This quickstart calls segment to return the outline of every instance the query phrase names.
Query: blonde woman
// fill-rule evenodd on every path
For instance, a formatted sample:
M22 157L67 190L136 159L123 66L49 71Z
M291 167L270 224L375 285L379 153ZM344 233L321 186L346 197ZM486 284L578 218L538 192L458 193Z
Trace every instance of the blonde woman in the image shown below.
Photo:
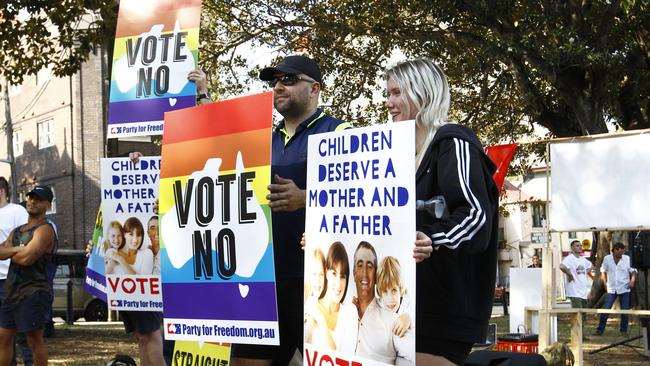
M498 191L492 177L495 166L484 153L478 138L469 128L448 122L447 117L450 104L450 93L446 76L436 64L426 58L401 62L386 71L388 95L386 106L394 122L416 120L416 200L427 200L437 196L444 196L449 214L438 219L428 211L417 211L415 228L430 238L435 249L429 257L417 264L416 291L416 360L418 365L452 365L463 364L474 343L484 341L492 308L496 272L498 219L497 215Z

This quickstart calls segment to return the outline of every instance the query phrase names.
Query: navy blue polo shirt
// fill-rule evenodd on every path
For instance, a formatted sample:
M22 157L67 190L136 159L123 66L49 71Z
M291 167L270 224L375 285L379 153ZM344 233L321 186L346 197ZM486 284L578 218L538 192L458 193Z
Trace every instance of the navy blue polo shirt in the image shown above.
M292 179L300 189L306 189L307 162L307 151L308 139L310 135L350 128L349 124L326 114L318 108L314 114L298 125L293 136L288 136L283 121L273 130L272 149L271 180L277 173L281 178ZM304 254L300 246L300 242L305 226L305 208L291 212L272 212L272 221L276 279L303 278L303 268Z

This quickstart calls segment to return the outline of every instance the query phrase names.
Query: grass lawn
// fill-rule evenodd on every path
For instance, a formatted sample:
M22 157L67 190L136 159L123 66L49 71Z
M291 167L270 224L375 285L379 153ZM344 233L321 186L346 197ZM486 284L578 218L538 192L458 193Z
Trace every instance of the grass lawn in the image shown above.
M49 365L97 366L104 365L118 353L128 355L139 361L137 354L138 348L134 336L125 334L122 322L78 322L74 325L68 325L64 323L55 323L55 338L46 338L49 356Z
M137 345L132 335L125 335L121 322L101 323L91 323L79 322L74 325L69 325L62 323L56 323L56 337L46 339L49 353L49 364L53 365L90 366L103 365L118 353L129 355L138 361L137 354ZM597 319L595 315L587 316L584 332L587 338L584 343L585 351L585 365L604 366L631 366L650 365L650 361L642 355L642 339L637 340L626 346L618 346L593 355L588 352L623 339L618 330L620 316L610 317L605 334L601 336L592 336L597 324ZM570 343L570 320L568 315L559 315L558 320L558 341ZM491 321L497 323L498 335L509 333L509 318L505 316L495 316ZM630 338L641 334L638 318L632 317L630 327Z
M631 366L650 365L650 359L643 357L643 340L639 339L631 342L626 345L617 346L592 355L589 352L619 341L625 339L619 332L620 316L616 315L610 316L607 325L605 332L602 336L597 336L593 335L598 323L598 316L594 315L587 315L585 319L585 323L583 331L585 338L583 342L585 365L602 366L615 366L622 365ZM570 343L570 315L566 314L558 315L558 342ZM509 333L509 320L508 316L496 316L490 321L497 324L497 335L501 335ZM641 329L639 321L637 317L631 317L629 329L629 338L635 337L641 335Z

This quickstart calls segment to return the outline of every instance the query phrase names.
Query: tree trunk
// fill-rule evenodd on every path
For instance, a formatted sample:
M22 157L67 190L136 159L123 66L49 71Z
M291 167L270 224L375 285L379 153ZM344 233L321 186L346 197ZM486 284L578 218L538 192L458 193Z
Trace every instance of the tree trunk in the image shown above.
M610 254L612 241L612 232L608 231L600 231L599 234L598 241L597 256L596 261L594 264L594 268L596 269L596 273L600 274L600 268L603 260L606 255Z

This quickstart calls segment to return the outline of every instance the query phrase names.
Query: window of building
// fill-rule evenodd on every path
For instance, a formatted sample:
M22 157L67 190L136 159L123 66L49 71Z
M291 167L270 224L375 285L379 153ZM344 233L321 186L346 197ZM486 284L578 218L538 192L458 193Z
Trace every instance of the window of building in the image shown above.
M543 227L546 221L546 203L535 203L533 204L532 205L532 213L533 227Z
M13 132L13 138L12 136L13 146L13 153L14 157L22 156L23 152L23 146L24 142L23 140L22 131L18 130Z
M40 122L38 122L38 145L39 149L47 148L54 145L53 117L48 119Z
M570 231L572 232L568 232L568 238L571 239L576 239L577 237L577 233L575 232Z

